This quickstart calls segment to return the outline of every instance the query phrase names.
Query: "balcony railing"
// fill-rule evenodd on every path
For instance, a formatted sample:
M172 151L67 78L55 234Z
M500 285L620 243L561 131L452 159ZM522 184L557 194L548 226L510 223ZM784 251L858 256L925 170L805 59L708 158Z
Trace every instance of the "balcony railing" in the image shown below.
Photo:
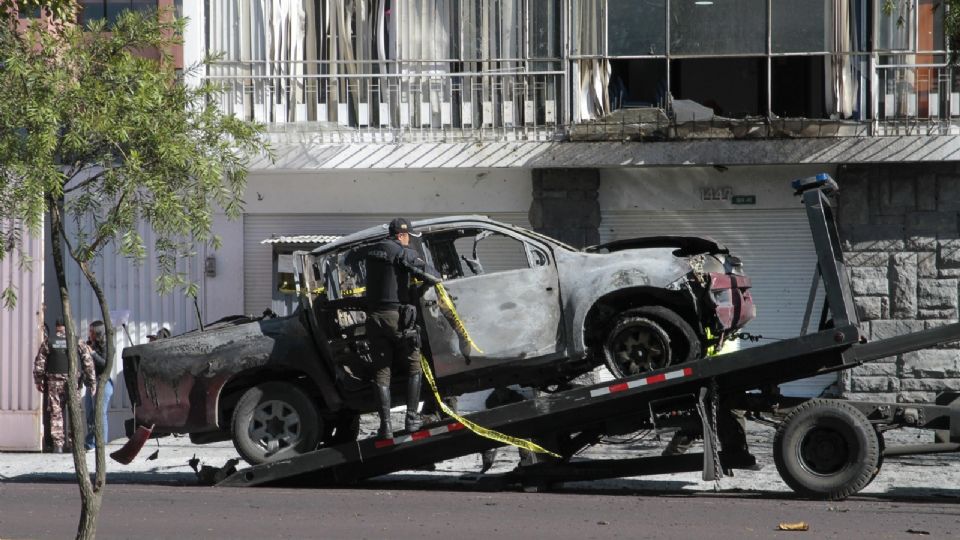
M406 65L371 63L223 63L210 66L207 79L222 86L223 92L220 104L225 113L267 124L309 124L319 137L332 142L384 142L435 140L555 140L563 135L562 107L565 84L563 71L529 71L516 68L520 61L480 63L435 62ZM511 65L509 69L487 71L490 64Z
M391 142L505 140L545 141L566 139L597 140L769 137L830 137L960 133L960 87L949 65L879 64L866 96L873 101L868 121L816 119L760 119L677 123L668 110L652 116L653 120L631 120L632 116L617 110L599 120L571 125L566 105L571 86L557 61L534 62L504 59L486 62L462 62L451 60L397 63L355 62L222 62L209 67L207 79L222 86L220 105L224 112L284 129L309 131L319 142ZM529 70L530 65L547 66L554 69ZM747 124L761 127L745 130Z
M919 134L955 134L960 132L960 88L954 78L953 71L948 65L877 65L876 117L879 127L878 135Z

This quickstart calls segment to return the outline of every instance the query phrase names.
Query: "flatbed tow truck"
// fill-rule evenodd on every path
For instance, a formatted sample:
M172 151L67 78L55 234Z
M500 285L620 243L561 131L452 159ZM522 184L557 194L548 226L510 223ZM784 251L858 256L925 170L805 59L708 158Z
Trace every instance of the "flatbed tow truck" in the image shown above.
M934 403L896 403L794 398L778 395L777 384L846 369L876 360L960 340L960 322L869 343L861 337L831 201L839 186L826 174L792 183L804 203L818 259L800 336L714 356L592 386L578 387L470 414L469 421L512 436L532 440L562 457L541 459L499 476L500 485L521 484L537 490L564 482L703 470L703 480L716 481L727 471L754 465L719 451L717 413L720 405L780 419L772 453L781 478L800 496L838 500L859 492L877 476L885 456L960 451L960 392L941 393ZM298 485L309 486L347 484L397 471L408 470L497 447L504 444L475 434L454 418L423 426L422 430L384 440L370 438L318 450L300 456L243 469L223 480L218 486ZM606 437L650 429L667 432L682 427L703 435L703 453L602 460L572 459L576 454ZM886 447L883 432L902 427L936 430L936 443ZM807 332L821 283L825 294L816 331Z

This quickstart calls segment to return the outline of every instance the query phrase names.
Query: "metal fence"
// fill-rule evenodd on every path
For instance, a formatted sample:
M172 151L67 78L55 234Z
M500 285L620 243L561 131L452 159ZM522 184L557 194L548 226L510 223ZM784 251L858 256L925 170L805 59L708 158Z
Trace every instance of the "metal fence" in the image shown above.
M223 88L219 103L223 111L247 120L310 131L321 142L407 142L492 140L551 140L649 136L650 122L637 131L631 114L615 111L601 119L575 124L569 121L570 83L558 60L539 61L500 59L484 62L441 60L426 62L220 62L209 67L206 79ZM870 110L868 121L807 118L799 132L793 132L797 120L759 119L726 122L741 125L764 125L763 129L751 129L749 137L821 137L920 134L955 134L960 132L960 88L950 67L939 64L878 64L869 86L865 108ZM690 131L707 137L702 127L717 128L716 121L678 122L669 109L652 123L659 128L669 125L670 130L654 129L654 133L681 138ZM736 129L722 136L739 137ZM531 65L549 69L532 70Z
M878 135L911 134L943 134L960 132L960 89L950 66L924 65L877 65L875 101Z
M222 63L210 67L207 79L222 87L221 107L226 112L242 118L268 124L319 123L320 131L341 140L396 142L400 140L451 140L501 138L523 140L553 140L561 134L563 125L561 110L565 85L563 72L558 70L529 71L512 67L493 72L481 71L481 64L501 64L505 61L481 63L436 62L400 68L373 63Z

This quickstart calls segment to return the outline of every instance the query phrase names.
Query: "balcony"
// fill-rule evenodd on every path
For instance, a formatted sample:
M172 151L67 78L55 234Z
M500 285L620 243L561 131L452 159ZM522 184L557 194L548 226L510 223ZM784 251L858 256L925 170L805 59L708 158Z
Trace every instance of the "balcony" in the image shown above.
M471 62L436 61L415 63L309 62L223 62L210 66L207 79L223 87L219 104L226 113L266 124L270 131L309 133L311 140L321 143L364 143L575 140L592 141L850 137L959 134L960 126L960 88L949 66L908 64L877 64L874 78L863 78L864 120L827 118L786 118L760 115L730 118L715 116L707 110L706 116L679 112L671 101L667 109L619 108L590 121L570 122L565 105L570 91L565 73L561 69L537 70L526 69L533 62ZM485 72L488 65L510 65L522 67ZM538 63L558 68L560 62Z
M241 118L267 124L270 130L310 131L319 142L334 143L372 142L377 143L414 142L511 141L552 141L564 137L563 105L566 85L563 70L529 70L524 62L460 62L432 61L393 63L371 62L224 62L209 66L207 79L223 87L219 103L223 111ZM519 67L491 72L489 65L510 65Z
M877 66L875 105L877 124L877 135L940 135L960 133L960 87L951 68L938 65L889 64Z

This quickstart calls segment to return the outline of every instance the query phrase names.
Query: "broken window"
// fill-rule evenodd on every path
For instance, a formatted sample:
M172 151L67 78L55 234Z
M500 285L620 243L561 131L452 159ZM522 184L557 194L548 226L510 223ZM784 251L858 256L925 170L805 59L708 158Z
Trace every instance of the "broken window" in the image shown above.
M829 116L826 110L825 63L828 59L824 56L786 56L772 58L772 113L783 118L824 118Z
M610 92L611 107L613 110L632 107L665 107L666 101L666 59L619 59L611 61Z
M740 118L765 114L766 108L766 59L761 57L748 57L746 58L703 58L674 60L671 65L671 90L675 99L691 100L712 110L715 115L730 118Z
M426 240L433 263L443 279L455 279L520 269L531 268L531 260L536 261L546 257L528 252L528 246L523 242L513 237L494 230L469 228L436 231L425 235Z

